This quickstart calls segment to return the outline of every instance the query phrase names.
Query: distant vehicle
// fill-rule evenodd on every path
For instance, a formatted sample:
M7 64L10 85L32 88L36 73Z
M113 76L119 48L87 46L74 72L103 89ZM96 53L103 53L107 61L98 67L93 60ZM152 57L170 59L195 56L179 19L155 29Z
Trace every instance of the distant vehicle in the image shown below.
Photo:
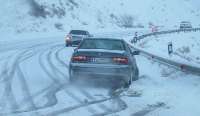
M92 38L88 39L85 39L81 42L79 46L74 52L71 59L69 69L69 77L71 82L74 82L78 80L85 79L92 79L96 80L101 79L105 79L112 82L113 81L122 82L125 87L129 87L130 84L131 86L132 81L138 80L139 76L139 72L134 55L138 55L140 51L132 51L129 47L129 46L125 41L121 39L103 38Z
M180 29L191 29L192 27L191 23L187 21L182 21L180 24Z
M65 36L65 43L67 47L70 46L78 46L81 41L85 38L92 37L92 36L88 31L82 30L72 30L68 33L70 34L67 34L66 38Z

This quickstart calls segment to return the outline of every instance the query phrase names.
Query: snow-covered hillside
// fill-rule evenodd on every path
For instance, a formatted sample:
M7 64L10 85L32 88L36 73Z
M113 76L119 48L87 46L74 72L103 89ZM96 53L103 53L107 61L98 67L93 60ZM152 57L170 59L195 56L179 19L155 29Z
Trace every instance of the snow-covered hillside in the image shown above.
M4 34L10 33L45 32L67 31L70 29L78 29L82 28L94 31L100 29L110 30L123 28L148 27L149 22L155 25L173 28L177 26L183 20L191 21L196 27L200 24L198 19L200 18L200 10L196 4L195 0L191 1L191 0L134 0L75 0L16 0L7 0L5 1L1 0L0 15L0 32Z

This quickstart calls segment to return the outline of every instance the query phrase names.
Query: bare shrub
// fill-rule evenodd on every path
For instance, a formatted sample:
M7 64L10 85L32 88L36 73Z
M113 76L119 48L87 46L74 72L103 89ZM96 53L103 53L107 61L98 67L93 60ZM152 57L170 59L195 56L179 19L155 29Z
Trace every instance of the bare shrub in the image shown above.
M50 6L41 5L34 0L29 0L29 2L31 9L30 14L35 17L39 18L40 17L44 18L58 16L56 17L61 18L65 16L66 14L65 8L63 7L63 3L60 2L60 6L62 7L57 6L54 4L53 4Z
M119 20L119 25L122 27L128 28L132 28L134 23L134 17L133 17L129 15L124 15L120 17Z
M36 17L40 17L45 18L49 15L49 12L45 11L45 8L47 8L43 5L38 4L35 0L28 0L29 3L31 7L31 11L30 14Z
M66 15L65 8L63 7L57 7L54 5L56 4L52 5L51 11L52 11L51 15L52 13L52 16L58 16L56 17L61 18L65 16Z
M113 14L110 14L111 19L116 23L116 25L120 26L118 27L129 28L133 28L134 27L134 23L135 19L133 16L129 15L126 14L121 16L117 16Z
M59 23L57 23L54 25L56 29L61 30L63 30L63 24Z
M75 2L75 0L68 0L69 2L70 3L74 6L78 8L79 7L78 3Z

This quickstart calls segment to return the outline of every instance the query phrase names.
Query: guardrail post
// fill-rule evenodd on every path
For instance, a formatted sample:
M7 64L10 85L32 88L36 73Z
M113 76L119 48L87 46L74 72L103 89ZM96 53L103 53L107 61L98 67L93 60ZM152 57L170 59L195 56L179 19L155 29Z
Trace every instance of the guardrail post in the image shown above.
M135 32L135 34L132 40L131 39L131 43L135 43L133 44L137 43L138 37L138 32Z
M134 43L137 43L137 37L134 37Z
M136 44L138 39L137 37L133 37L132 41L131 39L131 43L132 43Z
M168 53L170 56L173 52L173 46L172 42L169 42L168 45Z

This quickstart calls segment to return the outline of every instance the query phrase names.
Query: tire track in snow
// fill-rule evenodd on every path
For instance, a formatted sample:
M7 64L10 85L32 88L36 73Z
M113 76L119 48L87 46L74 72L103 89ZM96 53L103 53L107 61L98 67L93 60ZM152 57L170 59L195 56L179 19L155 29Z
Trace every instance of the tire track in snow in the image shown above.
M6 69L4 78L2 82L4 82L5 86L5 89L2 97L2 101L4 101L3 105L4 103L6 106L6 102L11 105L11 110L15 110L19 108L19 106L16 99L15 98L12 87L12 83L14 76L16 73L16 67L18 63L25 60L26 58L21 57L28 51L24 51L22 52L18 54L17 53L16 59L15 57L13 63L11 63L11 68L10 73L9 71L10 66L9 68L8 64L9 65L10 60L8 59L5 67Z
M144 108L143 109L132 114L129 116L143 116L147 115L152 112L160 108L162 108L166 106L166 104L162 102L158 102L158 103L150 105L148 105Z
M27 83L24 75L23 72L20 67L20 62L16 65L15 69L18 75L18 77L20 81L21 89L23 90L23 94L26 95L25 98L25 100L26 98L28 102L26 102L26 104L28 103L29 105L28 111L29 110L35 110L33 111L37 110L37 108L34 102L32 97ZM40 47L42 45L47 45L45 44L39 44L35 46L30 48L31 49L26 50L29 51L33 50L33 53L29 54L28 55L28 56L21 60L23 60L23 61L28 59L32 57L37 54L37 50L38 49L34 50L36 46L37 48Z
M47 87L42 89L36 93L31 96L32 97L34 98L44 93L45 92L50 90L50 88L53 88L53 84L51 84ZM21 104L25 104L28 100L29 99L25 98L19 103ZM45 48L44 50L43 48L43 51L47 49L49 48ZM23 111L21 112L25 112L27 111ZM32 111L31 109L30 111ZM45 45L46 47L46 44ZM40 52L39 51L39 53L40 53Z
M63 47L60 48L61 45L57 45L59 46L55 46L50 50L52 51L49 51L47 55L47 59L48 63L53 70L54 70L54 75L56 75L51 77L54 81L56 76L57 77L61 77L60 76L63 78L64 76L64 80L65 78L67 82L67 75L66 75L59 70L53 63L53 61L52 57L55 57L56 54L57 53L63 49L65 48ZM66 89L65 90L65 91L67 94L69 96L77 101L77 102L82 103L83 101L77 96L73 93ZM91 114L92 113L96 112L95 109L91 108L88 108L88 110ZM55 50L52 50L56 48L54 47L58 47L56 50L56 52L54 55L53 51ZM62 81L61 82L56 78L56 81L59 85ZM68 71L67 69L66 72ZM57 58L56 60L58 60ZM62 64L63 66L63 63Z
M65 63L59 56L59 53L65 48L67 47L62 47L64 48L58 51L56 51L55 56L55 57L57 61L68 69L69 68L69 64Z
M77 88L79 91L89 99L94 101L97 100L96 98L91 95L86 91L82 88ZM96 105L104 111L107 112L113 112L112 109L108 108L105 104L98 104Z
M28 100L26 101L29 101L30 107L31 108L35 109L35 106L32 98L31 97L29 89L24 76L23 77L23 73L20 68L19 64L24 61L34 56L36 52L35 52L28 53L34 49L39 47L38 46L44 45L42 44L35 44L37 45L32 45L32 46L27 48L27 50L25 50L22 52L18 53L16 58L14 59L14 63L10 65L12 66L10 68L8 65L8 63L5 67L7 68L6 76L4 78L5 88L2 99L6 101L9 101L12 107L13 107L10 113L15 112L19 109L20 106L18 104L16 100L12 91L12 81L14 77L15 74L17 73L20 80L21 86L21 88L25 96ZM9 73L8 71L9 67L11 70ZM6 100L6 97L9 97L8 100ZM5 115L7 113L0 113ZM6 61L9 62L9 60ZM6 103L5 101L4 105Z
M110 115L115 113L120 112L126 109L127 108L127 104L119 97L121 96L115 96L117 97L113 97L111 100L114 107L118 107L116 109L112 109L110 112L106 112L93 115L91 116L103 116Z
M35 95L36 96L40 94L46 93L46 97L49 97L46 99L52 100L52 102L47 102L44 106L38 107L33 108L33 107L28 110L20 111L13 111L13 113L20 113L34 111L38 111L42 108L45 108L50 107L56 104L57 103L57 99L55 95L56 93L65 87L67 83L61 83L59 79L54 79L59 76L60 77L67 77L67 75L66 74L61 72L56 66L53 66L54 65L52 59L53 61L52 57L55 57L57 61L59 61L61 64L66 66L66 68L68 68L62 60L63 59L59 58L59 52L65 47L60 47L59 43L58 45L56 45L50 46L50 50L48 47L48 51L44 50L40 53L40 57L39 59L40 65L48 76L54 81L52 82L56 82L56 84L49 85L52 87L50 88L46 88L42 90L42 91ZM72 109L69 111L75 110L81 107L86 107L93 104L97 104L105 101L103 100L97 101L93 101L90 103L84 104L82 100L77 96L72 93L68 90L66 88L65 92L73 98L75 98L76 101L80 103L80 105L74 106L68 109ZM48 64L51 64L53 67L49 66L52 67L50 68L54 70L56 69L58 71L55 71L56 73L49 71L45 65L43 60L46 59L48 59L44 61L48 61ZM95 109L91 108L86 108L88 109L90 113L94 114L98 111L95 111ZM17 69L19 74L23 75L21 70L20 66L17 66L16 71ZM30 96L33 100L33 95L29 95L29 97L26 97L23 99L26 101L25 104L28 100ZM89 92L87 96L85 92L85 96L91 99L91 96L89 96ZM66 113L66 109L65 109L63 113ZM45 55L45 58L42 57L42 55ZM22 85L25 86L27 85ZM22 56L24 56L23 54ZM62 63L60 62L62 61ZM109 100L108 98L107 100ZM68 110L67 112L69 112ZM105 100L106 102L106 99ZM52 103L53 102L55 103Z
M29 101L30 102L31 101L32 103L31 102L32 106L31 105L32 108L36 106L33 105L33 102L32 100L30 100L30 94L28 88L27 90L28 87L25 81L25 78L21 78L24 77L22 72L18 65L21 63L19 62L21 62L26 60L35 55L36 52L31 54L29 52L27 57L26 55L25 57L25 53L36 47L41 46L41 44L34 46L29 48L29 49L25 51L20 55L18 56L24 56L24 59L23 57L19 58L18 57L19 61L18 64L16 61L16 63L17 66L14 67L13 70L14 68L13 72L16 72L20 73L20 78L18 79L22 79L20 81L22 86L22 90L25 89L27 89L22 92L26 93L24 94L29 96L29 97L26 98L29 98L28 102ZM20 69L20 72L19 70L17 71L15 70ZM11 73L13 74L15 73Z
M43 63L45 63L41 60L43 59L42 56L43 54L44 56L44 53L40 55L40 61L39 61L41 66L45 72L53 81L54 82L57 84L58 88L61 88L60 84L61 85L63 86L66 85L66 82L65 84L61 84L61 83L56 77L60 76L59 75L55 75L58 73L59 72L60 73L61 73L59 70L58 72L59 69L55 68L57 67L52 65L54 65L51 60L52 59L48 59L51 58L50 54L51 54L55 55L51 52L55 50L52 50L59 46L56 45L52 47L51 51L47 51L48 53L46 55L47 60L45 60L49 62L47 63L52 66L50 66L53 70L57 69L57 73L55 71L52 75L50 71L48 71L48 70ZM56 105L57 102L55 94L60 90L58 90L56 91L48 93L51 94L47 96L54 96L53 99L54 103L50 102L52 103L47 103L50 105L46 106L46 105L42 108L52 107L50 106ZM77 102L78 100L80 104L80 102L82 103L83 101L78 97L69 91L67 90L64 91L67 93L69 93L67 94L73 98L74 99L75 97ZM92 113L94 113L95 110L93 109L87 109ZM65 77L63 78L67 77L67 75L63 75L62 73L62 77ZM57 51L59 51L64 48L58 48L61 49Z
M117 110L113 110L108 107L104 104L98 104L99 107L105 111L106 111L106 112L99 114L96 115L102 115L100 114L106 115L118 112L125 109L127 107L126 103L122 100L121 100L119 96L118 97L114 97L116 98L112 100L119 104L122 104L119 106L123 106ZM82 94L83 94L88 98L92 100L96 100L95 97L94 97L88 93L88 92L81 88L78 88L79 92L80 90ZM68 65L60 59L62 58L59 58L59 52L56 52L56 57L60 63L66 66Z
M59 56L59 52L66 47L61 47L61 49L56 51L55 53L55 57L58 62L63 65L68 69L68 66L66 62L65 64L64 60L63 62ZM84 96L91 100L95 101L98 99L95 98L83 89L79 88L76 89L81 92ZM98 104L99 107L105 111L110 112L111 112L111 109L106 106L107 105L101 104L100 105ZM81 102L83 101L79 100L80 99L74 96L71 97L73 98L77 98L75 99L79 101L79 103L83 103ZM97 111L94 111L96 110L90 108L90 112L97 113ZM70 93L67 95L71 95L72 93L67 92Z
M46 116L54 116L69 112L74 110L78 110L77 109L85 107L96 104L108 101L109 100L114 99L112 98L106 98L104 99L98 100L85 103L81 103L81 104L69 107L65 108L55 111L51 112L47 114L44 115Z
M56 78L57 76L53 73L47 69L47 66L45 66L45 62L43 60L47 61L49 60L48 55L48 53L51 51L48 49L50 49L53 47L53 48L58 45L53 45L55 46L52 46L46 50L41 53L40 52L39 59L39 63L41 67L45 73L53 82L52 81L53 85L51 85L52 87L47 91L46 95L45 95L47 99L47 103L43 106L39 108L46 108L51 107L57 104L57 99L55 94L62 88L64 87L66 83L60 83L60 81ZM45 58L42 57L45 55ZM46 54L47 52L47 56Z

